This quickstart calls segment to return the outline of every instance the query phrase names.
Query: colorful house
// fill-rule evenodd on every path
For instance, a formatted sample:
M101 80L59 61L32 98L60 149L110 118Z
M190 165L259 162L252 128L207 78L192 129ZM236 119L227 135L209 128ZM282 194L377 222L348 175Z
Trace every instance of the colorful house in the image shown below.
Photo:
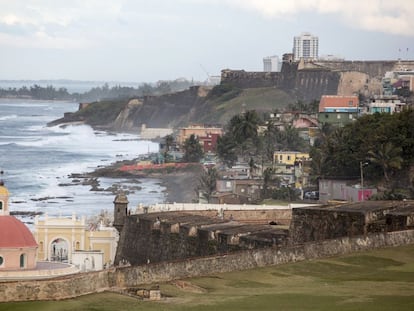
M281 185L286 186L293 184L299 189L308 186L309 182L309 170L307 169L310 163L310 157L308 153L304 153L295 151L275 151L273 156L274 162L273 168L275 176L279 177L281 181Z
M387 113L389 114L398 113L402 111L406 105L406 104L401 102L398 97L397 95L383 96L385 95L381 96L378 96L371 99L367 106L367 113L369 114L380 113Z
M309 160L310 157L308 153L304 153L295 151L275 151L273 156L274 162L275 164L294 165L296 163L304 161Z
M177 143L182 146L187 139L193 134L199 141L203 148L203 151L207 153L209 152L213 152L216 150L217 140L219 136L223 135L223 129L219 127L213 127L201 125L191 125L188 127L180 128L178 137L177 138Z
M343 126L348 123L352 122L357 119L360 114L362 109L359 106L359 100L357 96L350 96L328 95L322 95L319 105L319 110L318 119L321 124L327 123L339 126Z

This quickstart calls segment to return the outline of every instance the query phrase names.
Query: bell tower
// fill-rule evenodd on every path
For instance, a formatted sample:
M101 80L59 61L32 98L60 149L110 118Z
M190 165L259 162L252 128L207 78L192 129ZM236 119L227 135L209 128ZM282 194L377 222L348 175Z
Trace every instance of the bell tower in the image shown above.
M114 218L113 227L115 227L119 233L121 233L128 211L128 203L129 203L126 195L122 192L120 192L115 198L113 204L114 202Z

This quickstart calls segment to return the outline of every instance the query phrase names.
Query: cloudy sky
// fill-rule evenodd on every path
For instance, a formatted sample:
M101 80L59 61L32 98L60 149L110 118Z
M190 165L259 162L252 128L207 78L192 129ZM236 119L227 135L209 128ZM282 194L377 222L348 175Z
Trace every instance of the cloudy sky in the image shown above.
M208 75L218 75L224 68L260 71L263 67L263 56L278 55L292 51L294 36L306 31L319 36L319 55L334 54L349 60L367 60L414 59L414 0L408 0L179 0L0 0L0 79L64 79L106 81L152 82L183 77L188 79L205 80Z

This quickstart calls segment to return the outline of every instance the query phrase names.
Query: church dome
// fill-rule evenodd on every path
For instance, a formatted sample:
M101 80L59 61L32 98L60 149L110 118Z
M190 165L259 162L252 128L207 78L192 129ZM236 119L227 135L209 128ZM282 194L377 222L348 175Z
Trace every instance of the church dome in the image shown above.
M13 216L0 216L0 248L29 248L37 247L37 244L32 234L28 228L19 220Z

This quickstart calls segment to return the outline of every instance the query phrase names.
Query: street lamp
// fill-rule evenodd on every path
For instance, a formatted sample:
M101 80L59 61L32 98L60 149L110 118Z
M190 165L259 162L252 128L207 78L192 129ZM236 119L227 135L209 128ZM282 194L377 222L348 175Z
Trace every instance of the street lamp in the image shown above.
M364 164L361 160L360 163L360 176L361 182L362 194L361 201L364 201L364 189L363 168L364 167L368 165L368 162L364 162Z

